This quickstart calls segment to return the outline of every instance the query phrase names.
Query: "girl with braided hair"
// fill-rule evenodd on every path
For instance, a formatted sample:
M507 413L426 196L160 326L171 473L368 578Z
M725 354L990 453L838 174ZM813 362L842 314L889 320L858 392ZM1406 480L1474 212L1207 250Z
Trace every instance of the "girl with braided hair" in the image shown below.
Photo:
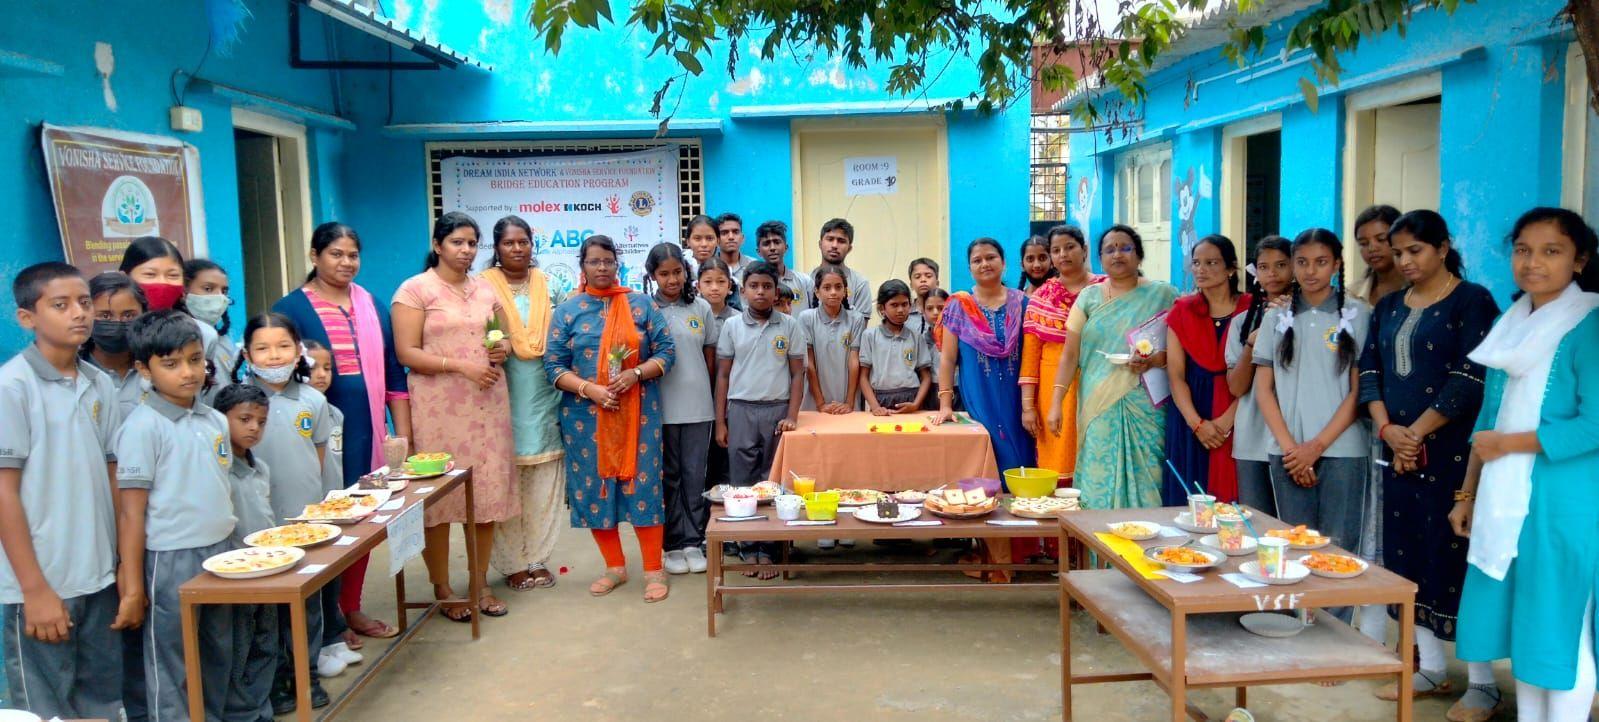
M1346 297L1341 242L1332 231L1315 227L1298 234L1291 248L1296 285L1288 308L1268 310L1262 322L1252 356L1257 369L1253 389L1268 430L1269 473L1280 519L1292 524L1304 524L1317 529L1345 548L1358 548L1366 485L1369 444L1366 429L1357 423L1358 353L1368 332L1369 308L1360 299Z
M1241 503L1276 514L1276 504L1270 481L1267 450L1270 433L1261 417L1253 392L1255 369L1252 359L1262 320L1271 302L1290 293L1293 282L1290 240L1273 234L1259 241L1253 263L1248 267L1250 282L1249 287L1251 302L1248 310L1232 319L1226 340L1227 384L1238 400L1233 429L1232 457L1235 461L1238 484L1238 499Z

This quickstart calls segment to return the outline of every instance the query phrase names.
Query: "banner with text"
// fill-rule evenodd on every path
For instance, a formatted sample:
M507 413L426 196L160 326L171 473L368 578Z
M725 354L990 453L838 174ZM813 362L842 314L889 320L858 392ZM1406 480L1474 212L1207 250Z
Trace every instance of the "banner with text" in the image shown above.
M198 156L194 147L172 138L93 128L75 128L43 124L42 148L66 261L91 274L118 268L126 245L134 238L150 235L168 238L188 257L204 255L202 198L199 188Z
M664 242L679 243L679 203L676 147L668 146L654 150L617 154L507 158L448 157L441 161L443 211L464 211L476 220L485 234L473 270L488 267L492 257L492 226L505 215L519 215L531 226L537 264L550 277L551 291L559 297L576 288L581 278L577 253L583 240L594 234L610 236L618 248L618 278L631 287L641 290L645 257L652 246Z

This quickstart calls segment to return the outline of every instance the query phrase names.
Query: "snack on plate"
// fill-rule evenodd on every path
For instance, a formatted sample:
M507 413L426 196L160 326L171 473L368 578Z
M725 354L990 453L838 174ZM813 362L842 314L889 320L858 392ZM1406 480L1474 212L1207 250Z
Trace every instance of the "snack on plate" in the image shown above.
M340 530L336 527L324 524L294 523L267 529L248 535L244 540L247 545L254 547L304 547L317 545L340 535Z
M365 495L351 495L323 501L305 506L300 518L307 520L325 520L358 518L369 513L378 505L372 497Z
M881 491L866 489L846 489L839 491L839 505L857 505L875 504L889 496Z
M1265 536L1289 540L1290 545L1298 547L1316 547L1323 546L1330 542L1330 538L1321 535L1315 530L1309 530L1306 525L1301 524L1289 529L1275 529L1266 531Z
M915 504L924 502L928 497L927 493L921 491L911 490L897 492L893 494L893 498L897 501L908 504Z
M768 501L784 494L784 489L778 484L769 480L756 483L751 488L755 493L758 501Z
M1235 514L1245 518L1251 517L1252 513L1240 505L1225 503L1216 503L1214 509L1214 515L1217 516Z
M1155 554L1155 558L1164 563L1186 566L1198 566L1211 564L1214 560L1210 555L1202 551L1187 547L1165 547Z
M1302 563L1308 568L1317 571L1343 575L1352 575L1363 571L1364 565L1359 560L1345 555L1313 552L1303 559Z
M1058 497L1033 497L1029 498L1016 498L1012 500L1009 509L1011 513L1020 516L1052 516L1061 512L1073 510L1074 506L1069 499Z
M967 495L955 489L952 496L960 501L951 501L951 495L947 490L944 496L929 496L925 502L926 508L932 512L950 515L962 515L986 513L992 511L998 507L998 498L985 498L981 501L974 503L966 501Z
M1112 526L1112 534L1126 538L1134 538L1138 539L1147 538L1156 533L1158 530L1155 525L1138 522L1124 522Z
M207 570L220 574L241 574L265 571L293 564L304 555L297 550L270 548L246 548L223 553L208 559L204 565Z
M359 489L373 490L380 489L387 489L389 484L387 474L375 472L359 476L357 487Z
M965 499L964 492L958 489L946 489L942 491L942 501L949 504L964 504Z
M980 488L975 488L964 491L964 502L969 505L975 505L980 504L987 500L988 496L985 490Z

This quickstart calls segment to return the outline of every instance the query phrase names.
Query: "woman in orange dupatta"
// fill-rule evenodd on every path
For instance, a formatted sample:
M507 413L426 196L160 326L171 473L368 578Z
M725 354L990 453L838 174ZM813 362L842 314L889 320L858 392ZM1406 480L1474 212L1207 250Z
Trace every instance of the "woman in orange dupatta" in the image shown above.
M1059 486L1070 486L1075 467L1077 389L1072 388L1063 401L1063 426L1060 433L1054 433L1043 422L1051 408L1052 392L1039 393L1040 379L1054 380L1066 337L1066 321L1079 293L1090 285L1105 278L1091 273L1087 264L1086 242L1080 230L1072 226L1060 225L1050 229L1048 234L1049 254L1057 275L1044 282L1033 295L1025 313L1021 372L1019 383L1022 389L1022 423L1036 438L1038 466L1059 472Z
M584 241L579 251L584 289L555 308L544 355L545 372L562 396L559 417L565 454L568 499L573 527L589 528L606 562L606 573L589 587L591 595L604 596L629 579L618 527L624 521L632 525L639 541L646 581L644 601L659 602L669 594L662 559L664 513L662 479L662 419L657 381L671 368L676 356L666 321L646 296L618 283L618 256L610 237L595 234Z

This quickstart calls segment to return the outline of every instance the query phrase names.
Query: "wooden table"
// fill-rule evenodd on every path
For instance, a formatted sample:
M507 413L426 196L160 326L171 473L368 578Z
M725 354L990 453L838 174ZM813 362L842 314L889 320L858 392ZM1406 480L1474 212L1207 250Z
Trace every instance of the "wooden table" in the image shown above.
M1368 678L1396 677L1401 694L1397 706L1397 720L1412 720L1411 682L1415 584L1375 565L1357 578L1341 580L1312 576L1295 585L1242 589L1218 577L1255 556L1230 557L1217 569L1205 571L1201 581L1184 584L1166 578L1148 579L1095 535L1112 523L1127 521L1157 522L1169 526L1182 507L1071 512L1062 515L1060 530L1063 551L1080 543L1111 568L1067 571L1064 561L1073 555L1062 551L1061 596L1063 720L1072 720L1072 685L1151 679L1171 696L1171 721L1209 718L1185 699L1189 688L1235 687L1237 706L1245 706L1248 685ZM1399 653L1365 637L1349 625L1322 611L1315 611L1315 623L1292 639L1261 638L1241 628L1238 613L1276 610L1332 608L1367 604L1397 605L1401 608ZM1149 673L1072 674L1070 609L1078 603L1141 661ZM1288 526L1255 509L1250 523L1260 532ZM1188 540L1158 538L1139 543L1142 548ZM1296 559L1309 552L1288 551L1289 558ZM1325 551L1348 554L1343 550L1329 546Z
M944 523L939 526L898 526L863 522L841 509L836 525L792 526L777 518L774 507L764 504L758 509L769 518L760 521L724 522L718 518L726 513L720 505L713 505L707 532L707 636L716 637L716 615L724 610L724 596L815 594L845 591L866 592L986 591L991 592L1035 591L1055 588L1055 582L995 584L969 582L886 584L788 584L734 585L724 576L746 571L775 571L784 573L785 582L790 571L869 572L877 572L1056 571L1054 564L914 563L790 563L786 557L777 564L723 563L722 542L784 541L791 542L836 538L930 540L952 538L1004 539L1037 537L1057 533L1053 520L1030 520L1012 516L1003 506L985 518L969 520L942 519L924 511L918 520L938 519ZM1036 521L1038 525L1008 526L988 524L988 520Z
M285 604L289 607L297 697L297 719L304 722L311 719L309 651L305 600L388 538L387 525L369 520L343 527L344 535L357 537L357 541L344 547L329 543L309 550L294 570L266 577L246 580L228 580L204 572L182 585L180 592L182 624L190 717L192 722L205 721L197 625L197 606L208 604ZM458 490L465 492L467 550L470 597L412 602L407 600L403 570L394 576L400 634L321 715L321 719L331 718L414 634L421 624L442 608L464 607L470 610L472 639L479 639L479 618L477 605L470 602L481 596L486 560L478 558L471 468L465 468L431 479L412 480L403 491L392 494L391 499L405 499L402 509L384 513L392 518L419 503L428 508ZM311 564L327 565L313 574L301 574L297 570ZM407 621L408 610L424 610L414 625ZM418 492L432 486L432 492Z
M978 423L950 423L935 427L927 424L928 414L921 413L878 417L864 411L840 415L800 412L797 430L781 434L770 472L774 480L788 480L791 473L817 478L817 490L859 488L893 491L931 488L958 479L971 477L1000 478L988 431ZM922 422L929 430L911 433L875 433L868 430L873 423Z

